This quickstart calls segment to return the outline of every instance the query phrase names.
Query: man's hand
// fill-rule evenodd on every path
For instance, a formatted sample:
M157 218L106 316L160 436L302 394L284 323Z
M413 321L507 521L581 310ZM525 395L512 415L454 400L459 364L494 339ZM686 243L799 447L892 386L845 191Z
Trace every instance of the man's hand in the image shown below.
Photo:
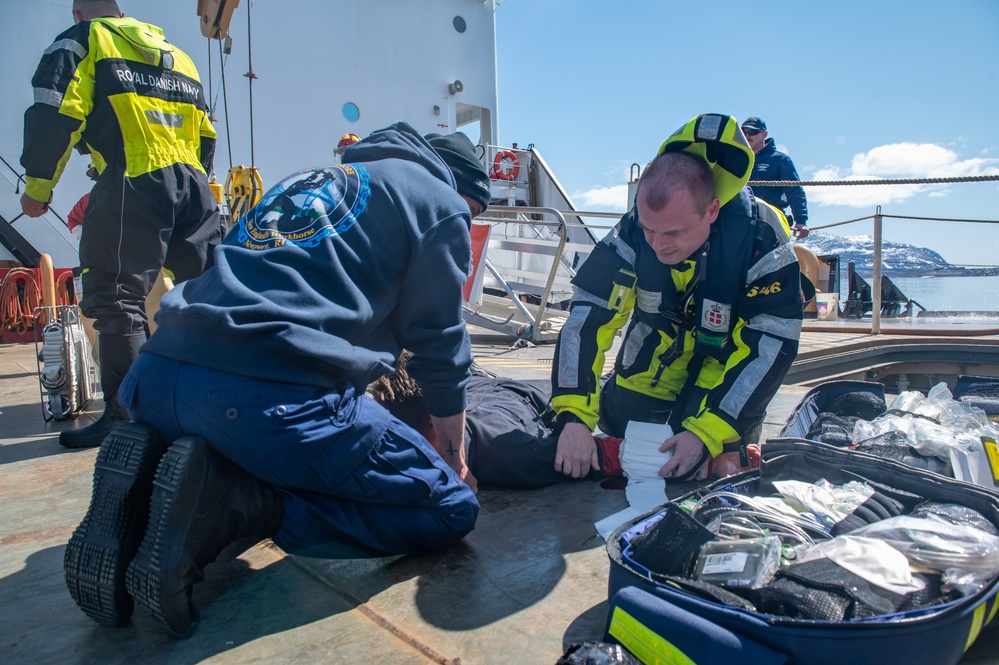
M466 455L464 443L465 425L465 411L452 416L442 417L431 416L431 420L438 439L438 450L442 457L458 476L473 492L477 493L477 481L467 465Z
M588 474L591 468L600 469L597 447L590 429L584 424L576 422L570 422L565 425L558 439L554 467L556 471L573 478L583 478Z
M796 224L792 229L792 235L795 240L803 240L809 235L809 231L808 227L802 224Z
M48 204L43 202L38 201L30 197L26 193L22 195L20 200L23 213L29 217L36 218L48 211Z
M665 478L670 478L676 476L683 476L692 470L701 458L704 448L704 443L697 435L689 431L683 431L668 439L660 446L659 451L664 452L673 451L673 455L659 471L659 475ZM694 480L703 480L708 477L710 457L701 464L692 478Z

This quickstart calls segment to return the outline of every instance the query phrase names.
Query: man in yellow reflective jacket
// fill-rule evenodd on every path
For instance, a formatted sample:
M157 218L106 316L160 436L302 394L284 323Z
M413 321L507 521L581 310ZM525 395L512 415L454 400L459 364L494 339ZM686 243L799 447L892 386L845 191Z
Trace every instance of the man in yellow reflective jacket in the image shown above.
M21 162L26 172L26 187L20 203L25 214L33 218L44 214L74 146L88 152L100 172L83 222L87 229L80 244L84 297L80 306L99 332L101 379L105 400L104 416L89 427L61 432L60 444L74 448L100 445L115 420L125 416L116 406L116 392L148 333L144 301L161 267L170 270L177 283L199 275L210 264L212 248L220 241L218 210L208 188L207 175L212 166L216 134L208 119L205 97L195 66L187 55L165 40L160 28L123 16L114 0L73 0L74 25L47 47L32 79L35 103L25 112L24 145Z
M576 478L601 463L590 433L598 425L607 434L621 438L629 420L670 424L674 433L659 449L673 454L660 471L663 477L705 479L709 460L729 447L756 443L767 404L776 392L797 353L803 310L799 267L789 241L787 223L775 209L755 200L746 186L754 157L734 117L707 114L696 117L667 140L641 177L635 206L590 254L573 279L574 291L570 315L560 333L552 370L552 403L561 430L554 468ZM628 323L611 375L600 385L604 362L618 331Z

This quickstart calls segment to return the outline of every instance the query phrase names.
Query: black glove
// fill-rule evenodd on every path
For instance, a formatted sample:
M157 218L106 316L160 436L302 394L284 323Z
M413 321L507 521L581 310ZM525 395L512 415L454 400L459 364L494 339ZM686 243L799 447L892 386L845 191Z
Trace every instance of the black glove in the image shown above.
M891 517L900 515L903 507L901 503L879 492L875 491L873 495L851 513L834 525L830 531L832 536L841 535L862 527Z

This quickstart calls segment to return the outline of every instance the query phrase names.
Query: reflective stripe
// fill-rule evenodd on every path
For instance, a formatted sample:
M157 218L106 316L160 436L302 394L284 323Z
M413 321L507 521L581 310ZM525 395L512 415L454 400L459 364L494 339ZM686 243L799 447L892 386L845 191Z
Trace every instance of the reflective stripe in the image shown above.
M579 369L581 342L581 331L592 308L587 303L572 307L570 314L560 332L558 348L559 355L558 382L558 388L579 389Z
M971 624L968 636L964 650L967 651L971 646L980 633L985 622L986 607L986 602L981 602L974 610Z
M33 89L34 97L34 103L49 105L57 108L61 107L64 96L64 94L53 89L43 88L36 88Z
M184 117L182 114L170 113L166 113L160 110L152 109L146 109L145 114L146 118L150 123L159 124L174 128L182 128L184 124Z
M607 632L616 639L643 663L651 664L676 665L697 665L686 654L659 634L644 625L638 620L620 607L615 607L612 616Z
M762 278L766 275L776 272L785 267L797 262L797 258L790 244L783 244L770 252L750 268L747 275L746 282L751 284Z
M644 346L649 336L654 333L653 328L641 321L636 321L628 334L627 338L620 351L623 369L630 368L634 363L638 354Z
M993 596L993 605L991 611L990 611L986 621L986 625L990 624L995 617L999 608L999 594Z
M733 419L739 418L740 414L753 394L760 385L766 375L773 367L783 345L781 341L770 337L762 337L758 345L759 356L746 366L718 406Z
M59 50L66 50L71 52L78 56L81 59L85 58L87 53L85 46L76 40L68 39L62 39L53 43L42 52L47 55Z
M621 239L617 234L614 238L608 241L608 245L612 247L618 255L630 265L634 266L636 257L636 253L633 248Z
M578 286L575 286L573 294L573 302L586 303L594 305L599 308L605 309L609 308L609 304L608 300L601 298Z
M746 327L768 335L774 335L791 340L800 340L802 325L802 320L798 319L789 319L766 314L760 314L749 320Z

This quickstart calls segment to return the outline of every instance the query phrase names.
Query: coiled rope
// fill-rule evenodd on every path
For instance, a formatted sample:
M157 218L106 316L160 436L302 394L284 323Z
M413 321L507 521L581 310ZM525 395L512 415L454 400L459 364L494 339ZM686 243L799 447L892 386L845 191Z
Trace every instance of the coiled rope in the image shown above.
M9 330L20 334L33 329L35 321L34 316L35 309L40 306L40 292L37 280L33 271L25 268L16 268L10 270L0 286L0 332ZM20 292L23 288L23 298Z

